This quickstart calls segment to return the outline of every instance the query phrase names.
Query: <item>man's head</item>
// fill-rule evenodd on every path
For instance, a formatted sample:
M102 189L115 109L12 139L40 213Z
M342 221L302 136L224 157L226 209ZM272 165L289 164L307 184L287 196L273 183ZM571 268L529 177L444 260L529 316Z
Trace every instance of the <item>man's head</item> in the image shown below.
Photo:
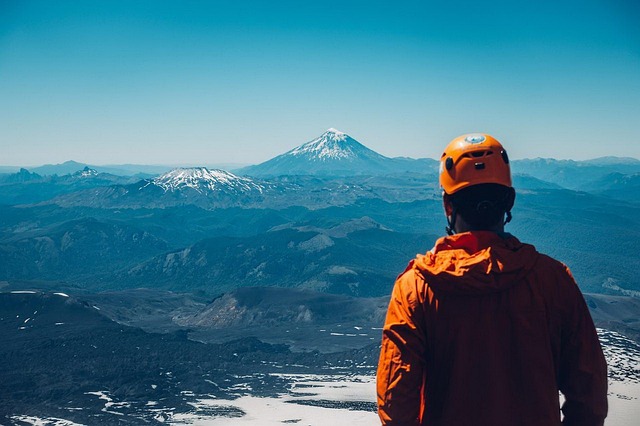
M486 134L475 133L463 135L453 140L445 149L440 160L440 184L443 190L443 200L449 225L447 229L449 234L473 230L503 231L503 226L512 218L510 212L515 200L515 193L512 184L509 161L506 151L496 139Z

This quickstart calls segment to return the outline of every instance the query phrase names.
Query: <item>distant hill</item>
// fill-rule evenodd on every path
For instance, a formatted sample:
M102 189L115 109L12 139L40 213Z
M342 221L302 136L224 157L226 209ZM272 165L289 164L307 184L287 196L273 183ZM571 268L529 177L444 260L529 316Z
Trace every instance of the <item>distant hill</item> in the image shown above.
M214 295L239 287L254 286L270 286L303 288L326 292L359 296L380 296L388 293L396 275L416 253L424 250L425 242L434 238L418 235L409 235L385 230L368 218L348 222L340 227L327 229L313 228L284 228L246 238L215 238L203 240L186 248L160 255L118 273L110 280L121 288L128 287L135 283L153 283L153 287L179 291L200 291Z
M167 250L167 243L149 233L115 221L102 221L92 218L86 218L69 221L46 229L25 231L0 241L0 279L66 279L84 277L90 277L93 281L100 275L130 264L135 259L142 260Z

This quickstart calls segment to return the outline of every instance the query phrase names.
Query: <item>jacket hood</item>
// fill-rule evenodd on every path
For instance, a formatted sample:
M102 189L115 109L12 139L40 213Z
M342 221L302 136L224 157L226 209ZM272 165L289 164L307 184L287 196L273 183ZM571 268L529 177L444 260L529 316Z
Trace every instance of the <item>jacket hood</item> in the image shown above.
M524 244L509 234L499 234L488 231L473 231L440 238L436 243L433 249L424 255L418 255L412 266L424 279L433 290L472 296L503 291L520 282L532 269L538 258L538 253L532 245Z

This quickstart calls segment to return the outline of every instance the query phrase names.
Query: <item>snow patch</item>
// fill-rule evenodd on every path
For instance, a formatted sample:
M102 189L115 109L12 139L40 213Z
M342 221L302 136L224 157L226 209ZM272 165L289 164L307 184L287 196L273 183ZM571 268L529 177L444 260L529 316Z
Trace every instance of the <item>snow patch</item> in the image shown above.
M43 417L43 418L32 416L20 415L15 416L11 416L10 418L16 421L26 423L33 426L82 426L82 425L68 420L52 417Z
M334 275L356 275L358 274L354 271L346 267L342 266L335 266L335 265L330 268L329 267L328 273Z
M371 407L375 400L375 378L364 376L338 376L273 374L291 379L293 383L289 393L280 397L267 397L243 396L234 400L208 399L198 399L193 405L196 409L196 413L175 414L171 419L171 424L196 424L204 426L229 426L250 425L273 426L285 424L313 425L328 424L335 426L363 426L379 423L377 414L369 409L330 408L321 405L326 401L339 405L350 404ZM227 407L240 410L244 415L236 417L213 417L200 414L208 411ZM305 403L305 401L318 401L318 405Z

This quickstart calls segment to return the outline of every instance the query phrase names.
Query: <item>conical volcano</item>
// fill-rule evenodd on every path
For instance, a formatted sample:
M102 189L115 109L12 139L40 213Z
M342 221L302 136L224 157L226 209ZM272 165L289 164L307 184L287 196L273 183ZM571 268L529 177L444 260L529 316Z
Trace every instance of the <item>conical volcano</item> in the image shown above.
M255 166L251 166L241 170L245 174L259 176L297 175L311 175L340 176L378 174L389 169L393 160L378 153L368 148L344 132L331 128L318 137L268 161Z

